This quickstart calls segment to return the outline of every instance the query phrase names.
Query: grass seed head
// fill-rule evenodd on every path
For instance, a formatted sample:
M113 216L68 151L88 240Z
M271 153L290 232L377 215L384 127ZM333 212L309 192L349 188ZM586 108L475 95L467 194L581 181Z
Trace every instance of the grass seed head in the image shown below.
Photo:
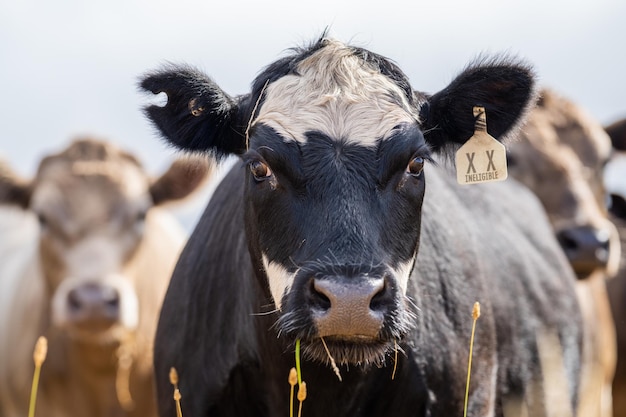
M475 302L473 307L472 314L473 319L476 320L480 317L480 304L479 302Z
M299 385L298 390L297 397L298 401L302 402L306 399L307 393L306 386L306 382L302 381L303 382Z
M36 366L41 366L46 359L48 347L48 343L46 337L40 336L37 341L35 347L33 355L34 362Z
M295 367L292 367L290 370L288 381L289 383L292 387L296 385L298 381L297 380L297 372Z
M178 383L178 375L176 370L173 366L172 368L171 366L169 374L170 383L173 385L177 385Z

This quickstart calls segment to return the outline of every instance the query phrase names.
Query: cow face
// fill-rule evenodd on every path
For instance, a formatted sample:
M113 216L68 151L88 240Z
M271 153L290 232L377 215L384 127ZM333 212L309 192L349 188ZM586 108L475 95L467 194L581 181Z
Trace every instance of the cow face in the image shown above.
M35 181L24 185L21 193L14 193L28 198L12 201L24 205L38 217L40 225L40 250L42 266L51 300L52 310L51 318L54 325L67 331L73 337L100 342L118 338L138 325L139 298L135 291L135 275L131 272L134 255L141 244L146 217L155 203L165 201L165 184L172 181L172 171L153 184L135 158L107 143L93 140L78 140L63 152L45 158L41 163ZM189 181L186 192L178 190L184 196L199 183L192 175L180 179ZM207 172L200 166L196 174L202 177ZM6 179L0 188L8 189ZM16 182L12 182L14 190L20 185Z
M154 93L167 92L168 102L164 107L150 106L146 113L170 141L184 149L203 149L219 157L234 153L240 155L248 169L244 186L245 221L250 251L261 280L279 312L277 331L292 342L301 338L306 355L324 362L328 359L321 337L338 363L365 364L379 361L410 328L411 303L406 297L407 284L416 259L426 179L423 166L430 161L431 152L439 152L451 145L465 143L474 130L473 105L484 105L490 117L490 132L499 137L515 124L533 96L532 75L526 66L498 60L480 62L470 67L447 88L431 97L412 91L405 75L390 61L378 55L328 39L324 39L272 64L255 80L252 93L234 100L204 75L187 67L170 67L145 77L141 87Z
M520 138L509 145L509 173L534 191L543 204L554 228L559 241L578 276L583 279L598 269L612 274L616 273L619 257L619 240L616 229L607 218L606 202L607 196L602 177L603 169L609 158L611 149L609 139L601 126L577 106L549 90L544 90L538 105L531 113Z

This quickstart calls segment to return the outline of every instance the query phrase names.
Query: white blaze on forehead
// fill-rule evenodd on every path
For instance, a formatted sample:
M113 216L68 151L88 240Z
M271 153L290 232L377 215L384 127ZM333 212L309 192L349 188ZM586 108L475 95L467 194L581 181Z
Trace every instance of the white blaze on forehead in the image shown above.
M68 275L93 278L116 272L122 269L125 256L125 252L126 248L123 241L111 237L104 233L95 234L79 242L72 247L65 250L61 255Z
M285 268L278 264L269 260L265 254L263 254L262 259L268 280L270 291L277 309L281 309L282 297L291 286L295 277L295 273L291 273L285 269Z
M269 85L266 90L264 102L253 124L262 123L271 127L287 140L294 140L301 143L306 142L306 132L319 131L335 140L340 140L369 147L375 146L377 140L388 137L395 126L404 123L413 123L419 118L408 102L403 92L394 82L357 56L348 47L338 42L330 41L327 45L300 62L297 67L297 74L286 75Z
M616 152L615 154L607 164L604 170L604 176L605 186L608 193L618 195L626 199L626 152Z

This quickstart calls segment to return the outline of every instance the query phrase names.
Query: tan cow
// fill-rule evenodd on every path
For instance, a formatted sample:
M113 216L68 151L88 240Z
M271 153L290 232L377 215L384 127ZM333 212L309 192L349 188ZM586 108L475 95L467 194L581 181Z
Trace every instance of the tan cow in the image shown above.
M579 278L577 291L585 322L584 356L579 415L587 417L608 417L612 415L611 386L616 362L615 333L604 280L616 274L619 263L619 238L616 228L608 219L605 190L602 181L602 170L611 153L611 143L602 126L585 113L579 106L549 90L544 90L536 108L532 112L519 140L509 146L509 173L532 189L543 203L559 241Z
M65 151L44 158L34 179L30 181L19 180L6 166L0 168L0 203L4 203L0 217L0 417L25 417L28 412L30 385L33 373L32 350L38 335L46 335L49 341L49 354L42 371L37 407L38 415L72 417L155 416L152 364L153 337L160 307L172 270L185 240L185 233L172 216L160 207L165 203L186 197L204 181L211 169L207 161L190 157L178 159L158 180L150 179L135 157L109 143L93 139L83 139L73 142Z
M615 417L626 417L626 249L626 210L626 118L610 125L606 129L612 140L614 152L605 169L605 185L612 198L611 210L612 218L618 229L622 244L622 261L619 272L615 278L607 282L610 303L616 326L617 346L617 363L613 387L613 404Z

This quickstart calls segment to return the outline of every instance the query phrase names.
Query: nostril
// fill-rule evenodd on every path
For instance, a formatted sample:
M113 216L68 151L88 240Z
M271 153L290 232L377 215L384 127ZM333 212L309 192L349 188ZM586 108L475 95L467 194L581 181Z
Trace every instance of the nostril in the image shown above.
M320 284L320 281L316 279L312 279L310 283L310 289L309 287L310 297L310 301L311 307L320 310L325 311L331 309L331 300L330 296L332 296L324 285Z
M558 233L557 236L558 241L563 249L567 251L575 250L579 247L579 243L574 234L569 230L565 230Z
M81 300L80 294L78 289L73 289L68 293L67 300L69 308L73 311L77 311L81 309L83 304Z
M374 294L371 299L370 304L370 310L375 311L379 311L384 309L386 305L388 305L391 298L392 298L391 293L389 290L387 279L383 279L385 280L381 280L380 287L376 289Z
M104 287L101 289L102 293L101 295L103 304L109 307L114 308L118 308L120 303L120 297L119 293L116 289L109 287Z
M119 306L119 297L115 297L117 298L107 300L105 304L109 307L118 308Z

